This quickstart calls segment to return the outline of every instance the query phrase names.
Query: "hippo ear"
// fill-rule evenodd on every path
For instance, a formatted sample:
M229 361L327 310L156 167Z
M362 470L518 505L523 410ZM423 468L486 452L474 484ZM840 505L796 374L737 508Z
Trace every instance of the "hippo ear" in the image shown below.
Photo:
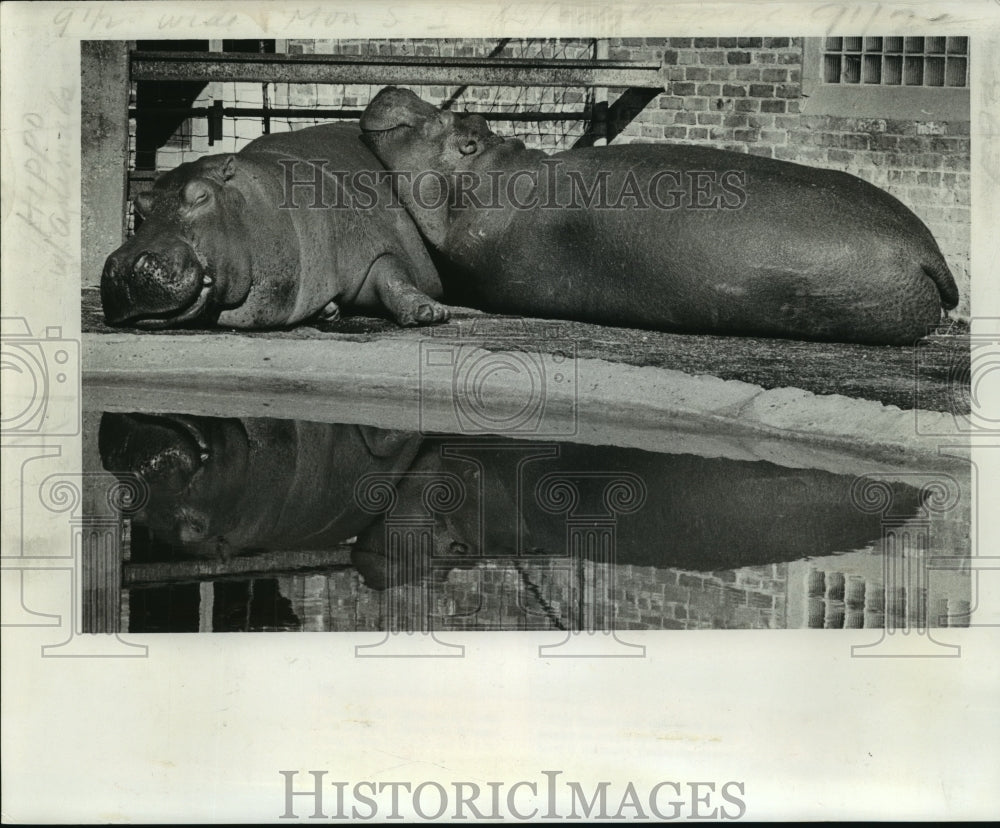
M134 202L135 209L139 216L144 219L148 217L152 210L154 202L154 196L149 192L141 192L135 197Z
M221 171L222 181L228 181L235 175L237 163L236 156L231 154L226 157L223 163Z

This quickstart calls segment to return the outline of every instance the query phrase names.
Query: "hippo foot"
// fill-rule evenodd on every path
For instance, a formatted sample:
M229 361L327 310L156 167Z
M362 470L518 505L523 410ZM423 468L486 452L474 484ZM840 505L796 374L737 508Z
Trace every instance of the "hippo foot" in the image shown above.
M379 259L372 268L371 276L380 301L400 326L430 325L446 321L450 315L449 309L433 299L414 285L411 281L404 265L395 256L387 255Z
M341 317L340 309L337 303L331 300L318 314L318 319L325 322L333 322L338 321Z
M445 306L427 297L423 297L425 301L414 302L409 308L402 309L396 316L396 321L403 326L418 326L436 324L447 321L450 317L450 310Z

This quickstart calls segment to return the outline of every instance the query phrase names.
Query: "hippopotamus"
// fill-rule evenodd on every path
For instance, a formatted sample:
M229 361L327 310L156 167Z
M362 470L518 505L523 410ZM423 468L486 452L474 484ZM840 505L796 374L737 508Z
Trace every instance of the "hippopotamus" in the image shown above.
M908 344L925 335L959 299L954 279L930 231L904 204L884 191L850 174L701 146L646 143L572 149L549 155L493 133L482 116L441 110L407 90L387 86L372 99L360 121L366 143L395 175L400 199L449 268L446 292L455 291L452 299L490 311L680 332L763 336L879 344Z
M446 567L472 567L489 557L566 556L568 520L587 525L615 524L617 563L711 571L818 556L861 548L881 538L881 516L861 511L851 502L852 477L817 470L785 468L771 463L653 453L629 448L444 436L431 437L370 427L271 419L228 419L181 415L105 414L100 425L99 446L103 466L112 473L138 473L149 485L149 500L134 521L147 528L159 547L177 556L215 558L259 551L322 550L352 540L352 561L370 587L379 588ZM433 545L415 550L420 556L436 556L438 565L403 560L387 540L387 523L408 527L425 520L433 521ZM921 499L916 488L893 483L893 514L913 515ZM443 478L454 482L449 506L429 495L428 484ZM380 487L365 500L360 483L374 474Z
M336 319L341 310L386 312L402 325L433 324L447 319L449 310L435 299L441 295L441 281L414 224L404 210L383 208L390 186L376 176L383 168L361 141L358 126L337 123L260 137L235 154L216 154L185 163L157 178L153 188L135 198L136 211L143 220L136 234L107 258L101 281L101 298L107 324L152 328L213 324L242 329L285 327L311 318ZM357 191L359 179L350 173L368 174L364 194Z
M380 473L392 480L411 466L422 444L418 435L353 425L334 425L268 418L235 419L185 416L180 414L104 414L98 439L102 462L108 471L137 473L150 491L147 505L135 518L162 545L181 557L220 558L256 549L324 549L360 534L374 519L360 507L353 497L357 474Z

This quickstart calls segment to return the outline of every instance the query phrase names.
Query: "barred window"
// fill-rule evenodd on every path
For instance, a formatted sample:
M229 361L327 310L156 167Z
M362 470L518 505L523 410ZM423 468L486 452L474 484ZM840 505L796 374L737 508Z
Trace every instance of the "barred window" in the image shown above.
M967 121L970 117L970 97L969 74L970 52L975 46L967 36L853 36L833 37L803 37L801 113L809 115L816 114L862 118L886 118L923 121Z
M826 37L823 51L823 82L830 84L871 84L887 86L935 87L966 87L968 83L968 37L853 37Z
M965 627L969 625L971 586L966 576L938 570L929 582L907 584L886 586L883 556L877 553L859 552L845 554L839 561L801 561L788 564L787 628L858 629L906 629Z

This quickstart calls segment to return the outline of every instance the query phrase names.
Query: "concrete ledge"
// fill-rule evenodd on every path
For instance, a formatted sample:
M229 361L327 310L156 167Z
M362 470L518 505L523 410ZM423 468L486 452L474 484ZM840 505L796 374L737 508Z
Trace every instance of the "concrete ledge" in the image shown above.
M401 328L386 319L350 315L332 323L306 323L290 329L233 332L185 329L134 334L139 348L165 335L174 339L197 338L200 349L219 336L234 335L256 342L260 349L280 341L340 343L411 342L445 341L471 343L492 352L517 348L544 357L567 353L579 359L603 360L618 365L671 369L693 376L708 376L745 382L767 389L795 387L821 395L839 394L909 409L948 411L967 405L967 388L955 388L956 379L970 376L970 339L967 326L947 324L912 347L873 346L775 339L674 333L604 326L572 321L498 316L453 306L451 322L431 328ZM98 292L84 289L81 301L83 330L88 335L128 336L126 332L104 326Z
M465 343L454 355L462 363L428 360L428 343L437 350L452 348L447 338L397 338L360 343L338 340L264 339L225 334L187 335L100 334L83 336L84 404L89 411L161 410L216 416L271 416L331 422L354 422L412 431L477 434L504 431L504 424L521 422L528 407L542 405L542 415L507 436L632 446L652 450L760 460L843 473L967 468L967 463L939 452L941 442L962 443L949 413L909 410L839 395L820 395L794 388L765 389L754 384L654 367L617 364L601 359L569 359L539 368L541 357L516 351L485 350ZM952 438L924 437L916 432L917 415L925 431L956 435ZM482 375L482 385L468 379L477 371Z

